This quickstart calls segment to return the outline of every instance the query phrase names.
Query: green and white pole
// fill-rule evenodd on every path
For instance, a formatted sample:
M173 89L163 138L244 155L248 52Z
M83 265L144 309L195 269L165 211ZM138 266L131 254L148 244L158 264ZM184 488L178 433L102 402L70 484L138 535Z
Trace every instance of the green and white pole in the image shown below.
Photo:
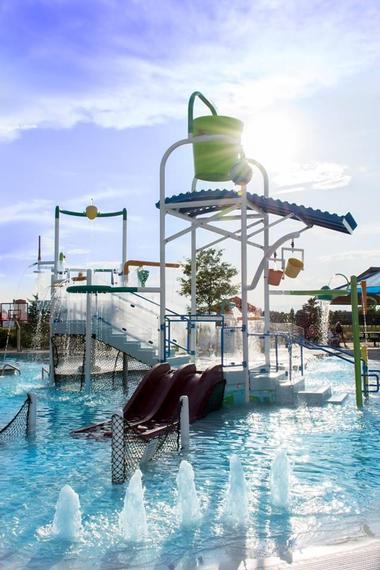
M93 355L92 328L92 293L88 292L86 295L86 319L85 342L85 349L84 372L84 378L85 392L88 393L91 391L92 361ZM88 286L92 286L92 270L88 268L87 273L87 282Z
M353 353L354 351L355 382L356 400L357 408L361 408L363 405L362 382L361 365L360 329L359 320L358 299L357 280L357 276L351 276L351 295L352 317Z
M354 358L355 380L356 404L359 409L363 406L361 359L360 332L359 318L358 299L357 276L351 276L350 289L342 290L330 290L326 291L326 289L306 290L271 291L271 294L284 295L294 295L321 296L325 298L327 294L332 298L337 297L344 295L351 294L352 320L353 348Z

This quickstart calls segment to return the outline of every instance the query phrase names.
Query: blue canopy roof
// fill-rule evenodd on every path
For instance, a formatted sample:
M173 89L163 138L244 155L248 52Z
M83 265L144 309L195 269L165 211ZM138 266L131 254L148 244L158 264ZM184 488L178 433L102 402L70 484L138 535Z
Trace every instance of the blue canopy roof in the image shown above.
M350 234L353 232L357 225L351 213L343 215L339 215L284 201L251 193L247 194L249 205L259 211L284 217L290 215L294 219L301 221L307 225L311 226L315 225L343 233ZM220 210L226 207L222 199L231 198L235 198L239 196L238 192L233 190L221 189L213 190L209 189L179 194L165 199L165 204L182 204L179 208L180 212L191 217ZM221 204L206 204L211 200L221 200ZM197 202L197 205L192 205L192 202ZM199 202L204 202L204 204L199 205ZM159 208L159 202L155 205Z
M367 287L367 295L375 298L378 304L380 304L380 267L370 267L362 273L357 276L358 287L357 287L359 296L361 295L362 289L360 283L365 280ZM342 293L342 297L336 297L332 302L332 304L340 305L345 304L350 304L350 300L349 296L345 296ZM345 291L350 288L348 284L345 284L333 289L340 291L340 289Z

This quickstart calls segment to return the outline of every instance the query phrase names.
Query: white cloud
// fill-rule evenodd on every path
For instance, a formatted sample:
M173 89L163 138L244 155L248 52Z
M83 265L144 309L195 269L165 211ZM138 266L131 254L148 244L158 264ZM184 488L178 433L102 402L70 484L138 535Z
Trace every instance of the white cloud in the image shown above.
M273 179L274 185L277 186L276 194L285 194L310 190L328 190L342 188L348 185L351 180L351 176L348 172L348 167L337 163L327 162L316 162L307 164L293 164L286 167L279 173L274 174Z
M380 18L376 3L366 2L358 10L354 2L335 2L333 10L316 2L285 3L265 0L256 2L209 3L207 11L203 3L151 2L139 3L93 2L93 13L104 14L101 22L86 28L87 40L96 52L94 57L76 47L80 42L70 21L61 23L66 36L44 35L39 42L28 47L28 63L42 80L32 89L20 84L23 73L15 59L14 80L11 71L1 81L3 87L0 135L5 140L13 140L21 131L41 127L69 128L80 122L91 122L103 127L122 128L161 123L169 118L183 118L187 95L199 86L216 99L222 110L248 118L278 102L308 97L317 91L335 86L343 79L362 70L376 61L379 47L378 23ZM88 81L78 84L66 80L58 91L44 76L45 68L54 64L74 68ZM143 31L139 37L133 28L133 17L140 21Z
M90 249L80 248L71 248L67 250L67 254L70 255L87 255L91 253L91 251Z
M45 199L34 199L29 201L22 201L16 202L8 206L5 206L0 209L0 224L11 223L21 221L35 221L41 224L47 223L54 218L53 202Z
M369 223L360 224L356 230L356 235L360 237L361 236L378 236L380 233L380 223L378 222L367 222Z
M368 260L374 260L378 263L380 259L380 249L357 249L355 250L347 250L326 255L320 256L319 260L323 262L340 261L354 261L358 259L362 260L365 259L368 264Z

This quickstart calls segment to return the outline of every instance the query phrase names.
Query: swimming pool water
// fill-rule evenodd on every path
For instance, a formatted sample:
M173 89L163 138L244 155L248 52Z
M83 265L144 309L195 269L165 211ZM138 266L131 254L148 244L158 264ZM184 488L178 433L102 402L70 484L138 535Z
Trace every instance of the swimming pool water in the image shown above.
M22 375L0 379L0 426L6 425L21 405L28 390L36 393L38 401L37 432L35 440L11 442L0 446L0 568L84 568L99 569L134 568L190 568L201 567L206 552L223 548L235 558L274 555L290 561L292 551L311 544L343 540L380 531L377 520L380 504L380 447L378 441L380 430L380 408L377 396L371 397L369 405L361 412L356 411L353 393L353 371L350 365L328 358L311 360L305 377L309 384L331 382L335 392L350 391L349 400L342 406L291 409L271 407L224 409L193 425L191 429L191 450L185 454L169 454L145 468L143 478L149 533L147 540L137 544L127 543L118 530L118 515L121 510L126 486L111 485L110 462L110 443L70 438L69 431L107 417L127 399L121 390L90 395L47 388L41 377L41 363L20 361ZM66 482L80 495L84 531L82 539L74 543L66 543L49 535L45 528L52 522L59 491ZM250 515L247 527L233 527L223 518L223 504L228 481L229 458L234 452L240 457L248 483ZM196 527L185 530L180 527L176 506L176 477L180 461L184 458L192 463L202 509L202 519ZM272 460L281 445L286 448L293 466L291 503L287 512L271 504L269 477Z

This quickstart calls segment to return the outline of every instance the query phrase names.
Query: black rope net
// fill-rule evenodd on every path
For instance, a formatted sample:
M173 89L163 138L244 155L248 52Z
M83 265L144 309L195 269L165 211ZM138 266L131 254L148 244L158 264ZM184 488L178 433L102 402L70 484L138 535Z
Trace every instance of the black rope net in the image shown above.
M0 443L4 443L8 441L22 437L26 437L28 433L28 424L31 401L31 397L28 395L26 399L17 413L11 421L4 427L0 431Z
M123 483L137 468L141 467L149 461L158 459L159 457L168 452L178 451L180 447L180 404L179 406L178 413L169 423L163 426L150 426L152 429L157 428L157 431L152 433L150 437L144 436L139 427L132 425L120 415L116 414L112 417L112 483Z
M128 380L139 381L148 369L146 365L98 339L93 336L92 340L91 379L91 390L113 389L124 387ZM80 390L84 389L85 377L85 357L86 351L84 334L58 334L53 336L51 340L53 349L54 377L55 384L61 388L66 388Z

